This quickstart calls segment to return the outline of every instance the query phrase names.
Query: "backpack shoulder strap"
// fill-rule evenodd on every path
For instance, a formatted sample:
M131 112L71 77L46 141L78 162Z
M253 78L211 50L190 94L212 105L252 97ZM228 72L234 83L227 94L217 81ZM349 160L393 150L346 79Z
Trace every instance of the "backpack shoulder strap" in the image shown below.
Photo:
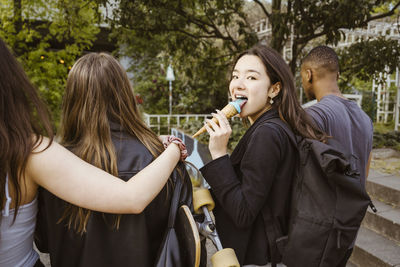
M267 239L269 246L270 257L269 261L271 262L272 267L276 267L278 262L280 262L281 258L281 254L279 250L278 249L276 240L277 240L280 235L281 237L281 233L279 233L277 229L276 224L273 218L271 208L266 204L262 213Z
M180 178L178 177L176 169L173 172L173 179L175 183L173 194L171 200L170 210L169 214L168 225L168 229L171 228L173 228L175 223L176 214L179 207L179 199L181 194L182 182Z
M297 146L301 137L298 136L294 134L292 130L291 131L290 126L279 118L274 118L267 121L275 124L281 127L281 129L283 129L289 138L290 141L294 146L297 150Z
M279 231L279 227L277 226L272 214L271 208L266 204L264 208L263 217L265 228L266 233L270 251L270 260L272 267L276 267L276 264L281 261L281 251L279 251L277 244L277 239L284 234ZM279 118L268 119L268 122L276 124L284 130L290 141L298 152L298 146L297 148L298 141L298 137L293 133L288 125Z

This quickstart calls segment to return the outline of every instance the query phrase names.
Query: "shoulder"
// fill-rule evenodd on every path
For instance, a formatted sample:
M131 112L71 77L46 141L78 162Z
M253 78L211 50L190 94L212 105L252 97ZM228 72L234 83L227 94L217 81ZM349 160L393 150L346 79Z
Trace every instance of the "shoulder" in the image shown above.
M275 123L274 123L270 121L266 121L261 124L257 126L257 127L254 131L253 136L261 135L266 136L279 136L280 130L281 127Z
M112 141L119 161L132 162L136 161L137 156L143 158L141 159L146 159L148 165L154 158L150 151L137 137L126 132L115 132L114 130L112 137Z
M313 120L316 123L317 127L324 131L327 131L329 121L332 120L332 116L338 112L344 110L343 102L342 104L337 98L337 96L332 96L328 95L321 99L320 101L313 105L305 109L307 113Z
M307 108L306 107L306 112L314 118L317 117L319 117L322 116L320 115L325 113L334 106L338 105L339 103L336 101L328 97L325 97L315 104Z
M41 152L45 150L49 147L55 142L51 140L47 137L43 136L38 136L32 135L31 140L32 138L33 148L32 153L37 153Z
M252 135L250 141L246 150L246 155L250 157L252 161L255 158L261 159L276 160L283 161L289 158L287 155L294 154L295 148L291 141L289 136L283 128L275 122L268 121L260 125L259 125Z
M317 103L305 109L306 113L313 119L319 121L325 116L325 109L324 105L320 103Z
M258 126L255 130L253 134L251 139L254 141L270 144L273 143L278 144L285 143L289 141L289 138L286 133L282 128L282 127L275 123L270 121L266 121Z

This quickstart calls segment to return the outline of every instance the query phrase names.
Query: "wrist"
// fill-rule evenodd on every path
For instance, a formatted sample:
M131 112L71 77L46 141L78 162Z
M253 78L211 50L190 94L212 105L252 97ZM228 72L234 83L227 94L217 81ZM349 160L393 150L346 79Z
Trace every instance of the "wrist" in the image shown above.
M228 153L226 152L213 152L215 153L210 153L213 160L214 160L221 157L226 155Z
M172 135L169 135L164 137L162 142L164 146L165 149L171 145L169 144L174 144L172 145L177 146L180 152L180 160L183 161L187 158L188 155L186 147L182 140Z
M165 151L169 151L170 155L170 157L175 159L179 161L181 156L181 152L180 151L179 146L173 143L171 143L165 150Z

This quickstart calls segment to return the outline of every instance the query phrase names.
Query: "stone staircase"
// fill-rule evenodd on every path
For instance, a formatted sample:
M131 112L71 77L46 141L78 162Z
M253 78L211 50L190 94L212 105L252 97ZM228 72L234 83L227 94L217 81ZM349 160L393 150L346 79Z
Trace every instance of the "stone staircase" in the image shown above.
M400 177L395 175L381 173L371 169L369 175L366 185L367 190L371 197L375 206L379 210L375 214L369 207L368 209L357 238L355 247L352 255L350 259L351 265L362 267L386 267L393 266L400 267Z

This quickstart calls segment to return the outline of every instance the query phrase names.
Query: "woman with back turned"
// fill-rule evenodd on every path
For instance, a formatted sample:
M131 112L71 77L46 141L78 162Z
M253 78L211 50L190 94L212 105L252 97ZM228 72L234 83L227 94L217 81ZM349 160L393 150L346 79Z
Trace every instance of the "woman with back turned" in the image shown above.
M61 126L59 137L61 143L82 159L126 181L148 165L161 154L164 148L158 137L145 125L137 106L134 93L125 71L115 58L105 53L90 53L78 59L69 73L63 104ZM175 181L171 178L153 201L138 215L119 215L96 212L67 203L45 190L41 191L40 212L38 223L38 231L49 252L52 266L98 266L153 266L167 225L170 204ZM178 166L177 178L184 181L181 202L191 207L192 190L190 180L182 164ZM143 196L148 193L143 191Z
M42 187L68 202L81 207L104 212L123 213L140 213L153 200L163 187L180 158L180 149L176 144L172 144L150 165L127 182L117 178L108 173L85 162L54 141L52 128L46 108L39 98L35 87L31 84L24 71L4 42L0 39L0 193L1 207L2 211L0 215L0 266L40 266L39 256L33 248L33 237L38 206L37 196L38 188Z

